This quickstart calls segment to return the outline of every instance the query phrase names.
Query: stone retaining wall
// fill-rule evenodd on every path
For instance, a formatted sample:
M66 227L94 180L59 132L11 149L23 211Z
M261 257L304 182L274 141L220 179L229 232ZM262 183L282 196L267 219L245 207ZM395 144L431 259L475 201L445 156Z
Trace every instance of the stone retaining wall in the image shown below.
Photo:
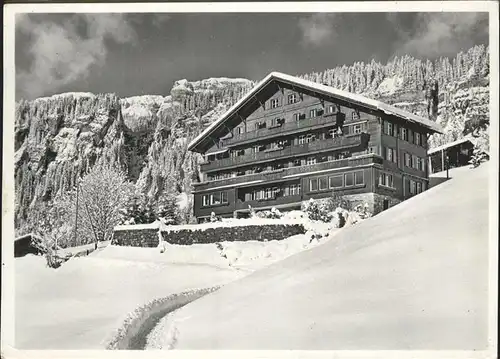
M181 227L161 232L162 240L172 244L185 245L189 245L197 243L214 243L226 241L245 241L254 240L261 241L282 240L291 236L299 234L304 234L306 231L302 224L266 224L264 225L226 226L227 227L204 228L197 229L193 228L186 229ZM147 247L156 247L159 243L158 229L146 228L140 228L136 229L125 229L115 230L112 244L124 246Z

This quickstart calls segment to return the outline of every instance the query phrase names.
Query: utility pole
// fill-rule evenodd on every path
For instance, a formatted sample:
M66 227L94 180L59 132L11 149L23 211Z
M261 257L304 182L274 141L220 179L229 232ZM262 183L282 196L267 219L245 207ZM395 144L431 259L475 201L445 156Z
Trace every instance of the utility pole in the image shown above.
M449 178L449 157L450 156L446 155L446 174L448 180Z
M76 191L76 200L75 219L75 224L74 241L75 247L77 244L77 235L78 219L78 215L79 197L79 187L80 183L79 178L77 178Z

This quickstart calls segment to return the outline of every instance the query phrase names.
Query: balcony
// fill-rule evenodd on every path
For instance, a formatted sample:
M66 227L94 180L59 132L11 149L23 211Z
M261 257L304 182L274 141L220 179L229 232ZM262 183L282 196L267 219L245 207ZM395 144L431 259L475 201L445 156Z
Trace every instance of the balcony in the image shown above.
M299 145L293 145L279 150L259 152L235 157L226 158L205 163L200 166L201 171L205 172L227 168L238 167L256 162L272 161L285 158L317 153L326 150L336 150L355 147L361 147L367 144L369 136L368 134L363 133L358 135L343 136L326 140L319 140Z
M372 164L383 164L383 160L380 156L373 154L368 154L355 157L324 162L302 166L290 167L277 170L251 174L234 177L206 182L198 183L194 183L194 189L196 192L205 190L216 187L224 186L228 186L247 183L251 182L255 182L255 187L270 181L277 181L281 180L285 181L287 177L304 173L348 167L353 167Z
M259 200L243 201L240 199L237 200L235 208L237 210L248 210L250 205L253 208L271 207L275 207L280 205L298 202L300 202L302 198L301 195L292 195L288 196L279 196L275 198L271 199Z
M336 122L336 114L326 114L310 119L305 119L294 122L285 123L281 125L277 125L239 134L223 140L224 146L230 147L236 144L239 145L257 140L260 141L264 139L275 137L277 135L286 135L294 133L298 130L307 130L313 128L320 128L329 125L334 125Z

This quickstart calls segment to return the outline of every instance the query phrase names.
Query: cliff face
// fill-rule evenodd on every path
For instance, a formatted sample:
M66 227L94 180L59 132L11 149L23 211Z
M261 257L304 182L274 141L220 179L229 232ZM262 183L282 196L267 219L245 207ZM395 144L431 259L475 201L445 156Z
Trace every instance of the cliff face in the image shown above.
M120 98L112 94L68 93L29 101L20 101L16 106L15 151L16 227L21 228L29 219L29 210L41 203L49 203L56 195L74 187L77 178L93 165L98 158L104 157L121 165L142 195L156 201L162 192L170 191L176 194L190 192L192 182L198 179L198 155L187 152L187 143L252 88L254 82L244 79L212 78L199 81L177 80L167 96L149 95ZM384 65L373 61L367 64L357 63L303 76L308 79L384 101L409 111L435 120L444 127L446 135L431 137L430 144L434 146L463 137L467 132L487 131L489 120L489 77L488 48L477 46L464 53L459 53L456 58L425 62L408 56L396 59Z
M215 107L223 111L254 85L250 80L211 79L191 83L184 81L190 88L189 92L180 92L177 82L169 96L138 96L120 99L115 94L66 93L29 101L21 101L16 104L15 152L16 227L22 226L29 218L29 209L41 202L49 202L58 194L73 188L78 177L84 173L102 156L121 165L135 183L148 166L148 162L158 160L150 153L168 138L186 138L198 133L212 120L210 113ZM185 140L170 148L174 151L184 151L183 156L177 156L181 162L176 164L175 171L181 172L185 155ZM184 176L177 176L178 184L172 184L183 191ZM152 179L146 187L157 186ZM168 172L174 168L162 170ZM142 188L147 192L151 188Z

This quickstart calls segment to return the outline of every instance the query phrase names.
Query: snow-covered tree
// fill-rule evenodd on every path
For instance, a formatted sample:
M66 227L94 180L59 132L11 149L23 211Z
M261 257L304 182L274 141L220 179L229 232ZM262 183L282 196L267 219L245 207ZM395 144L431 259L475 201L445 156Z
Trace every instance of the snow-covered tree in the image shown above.
M93 237L96 242L105 241L111 239L114 226L120 223L122 210L127 204L133 192L133 185L128 181L124 172L111 164L101 162L94 166L91 171L83 177L79 186L79 211L82 221L77 224Z

